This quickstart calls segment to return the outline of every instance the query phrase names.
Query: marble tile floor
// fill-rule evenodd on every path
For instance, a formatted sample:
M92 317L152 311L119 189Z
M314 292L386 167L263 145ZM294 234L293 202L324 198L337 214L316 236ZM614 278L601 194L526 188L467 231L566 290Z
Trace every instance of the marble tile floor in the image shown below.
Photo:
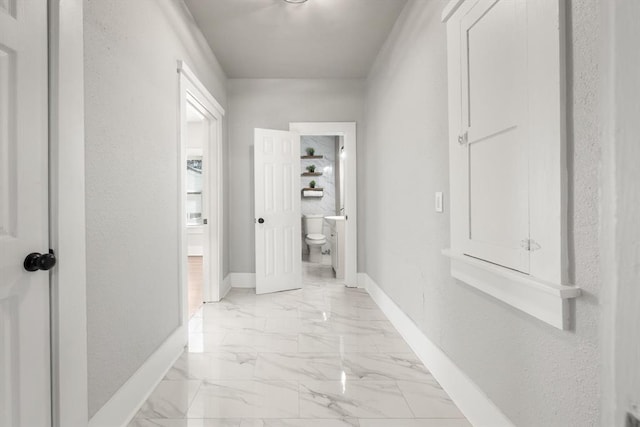
M198 310L202 304L203 298L203 258L200 256L189 256L187 266L188 264L188 308L189 318L191 318Z
M190 344L130 423L130 427L469 427L469 423L364 290L347 288L335 280L330 266L303 262L303 289L257 296L253 289L233 289L221 303L204 305L190 320Z

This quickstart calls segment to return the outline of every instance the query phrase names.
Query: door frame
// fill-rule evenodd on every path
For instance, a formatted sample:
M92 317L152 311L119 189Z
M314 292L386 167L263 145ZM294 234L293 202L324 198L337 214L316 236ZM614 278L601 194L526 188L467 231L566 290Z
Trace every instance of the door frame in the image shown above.
M204 274L208 275L203 291L203 300L217 302L223 297L222 259L223 255L223 222L222 121L226 111L210 93L184 61L178 61L179 85L179 133L178 137L179 155L179 225L179 245L178 249L180 260L179 270L182 326L187 334L188 314L188 253L186 215L186 189L187 133L187 101L211 121L208 145L203 151L208 156L206 163L213 172L208 174L209 183L203 183L209 194L206 198L209 226L205 228L205 245L204 256L208 256L208 272L205 263Z
M344 140L345 165L346 173L344 177L345 201L345 214L348 218L345 222L345 275L344 282L347 287L358 287L357 272L357 248L358 244L357 233L357 139L355 122L291 122L288 130L298 132L301 136L342 136Z
M83 0L48 1L49 73L49 212L50 247L56 251L59 262L50 275L52 426L88 425L87 330L86 295L85 199L84 75Z

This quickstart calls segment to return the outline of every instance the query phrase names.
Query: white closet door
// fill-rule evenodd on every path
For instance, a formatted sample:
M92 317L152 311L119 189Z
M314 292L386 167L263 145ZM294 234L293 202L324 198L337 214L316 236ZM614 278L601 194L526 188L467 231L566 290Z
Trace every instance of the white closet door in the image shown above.
M0 0L0 426L50 426L51 420L49 289L49 273L45 271L27 272L22 265L27 253L48 253L48 184L47 159L48 139L47 82L47 1Z
M526 3L521 0L479 0L462 21L461 30L462 50L462 134L459 140L465 150L465 169L459 172L464 176L467 193L465 211L469 214L466 223L464 252L468 255L523 272L529 273L529 254L525 243L529 237L528 142L526 124L527 87L526 40Z
M299 191L300 161L300 135L294 132L264 129L255 129L254 150L255 205L256 293L260 294L300 288L302 283L301 270L301 203Z

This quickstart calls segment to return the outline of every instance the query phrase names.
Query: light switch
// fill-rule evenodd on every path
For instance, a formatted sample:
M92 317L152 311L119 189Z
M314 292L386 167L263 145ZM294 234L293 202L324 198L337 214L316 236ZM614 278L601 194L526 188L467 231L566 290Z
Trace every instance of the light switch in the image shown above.
M442 213L443 211L443 193L441 192L436 192L435 195L435 211L439 213Z

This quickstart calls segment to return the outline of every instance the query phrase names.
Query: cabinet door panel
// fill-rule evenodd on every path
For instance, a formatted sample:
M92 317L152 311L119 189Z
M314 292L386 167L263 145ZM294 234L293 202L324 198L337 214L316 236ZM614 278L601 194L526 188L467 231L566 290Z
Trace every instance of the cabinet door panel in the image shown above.
M465 174L468 194L466 210L468 217L465 252L469 255L524 272L529 272L529 255L520 243L529 238L529 197L526 120L526 72L525 3L518 0L479 0L462 21L462 72L463 124L467 133L466 166Z
M513 141L518 139L516 129L511 130L488 139L483 143L469 144L469 254L512 268L523 271L527 268L526 251L522 251L521 242L528 234L528 199L526 189L528 185L526 172L527 163L520 144Z

